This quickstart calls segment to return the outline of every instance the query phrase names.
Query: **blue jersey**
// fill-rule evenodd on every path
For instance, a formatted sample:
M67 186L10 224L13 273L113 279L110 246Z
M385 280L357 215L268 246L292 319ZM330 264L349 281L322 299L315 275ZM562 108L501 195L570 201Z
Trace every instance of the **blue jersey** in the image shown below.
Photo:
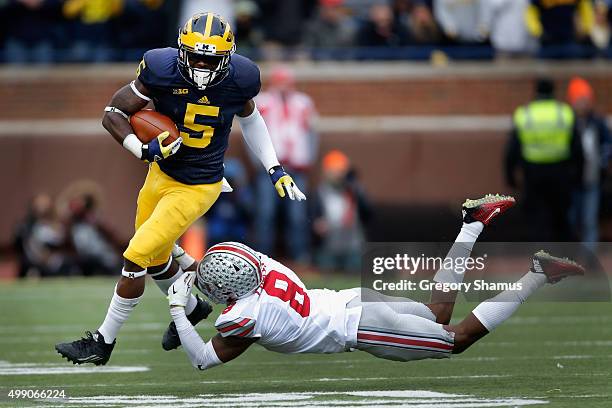
M259 93L261 87L259 69L251 60L237 54L231 57L229 73L221 82L202 91L191 85L180 72L178 66L178 50L174 48L163 48L147 51L138 69L138 80L149 90L156 110L172 119L176 124L183 139L182 145L176 154L158 162L162 171L179 182L187 184L205 184L219 182L223 177L223 162L234 115L243 111L245 104Z

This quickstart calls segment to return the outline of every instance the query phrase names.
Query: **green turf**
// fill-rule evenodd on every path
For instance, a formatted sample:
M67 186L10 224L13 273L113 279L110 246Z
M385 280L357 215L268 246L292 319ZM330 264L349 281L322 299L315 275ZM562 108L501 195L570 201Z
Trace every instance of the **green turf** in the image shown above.
M169 318L165 301L155 286L150 284L139 306L123 329L109 365L148 366L150 371L135 373L107 373L0 376L0 407L47 405L33 401L17 402L6 397L9 389L64 389L68 397L107 395L159 395L185 397L207 394L332 391L425 390L487 398L539 398L556 407L612 407L612 308L610 303L528 303L508 322L462 355L446 360L399 363L376 359L364 353L289 356L273 353L256 346L232 363L201 373L191 367L182 351L164 352L160 346L161 333ZM103 318L114 284L110 279L61 279L0 284L0 360L12 363L70 365L53 351L55 342L75 339L87 329L94 330ZM310 286L350 287L356 284L345 279L310 281ZM474 305L460 304L454 315L463 317ZM214 332L210 323L198 327L205 339ZM320 395L315 399L323 405L327 396Z

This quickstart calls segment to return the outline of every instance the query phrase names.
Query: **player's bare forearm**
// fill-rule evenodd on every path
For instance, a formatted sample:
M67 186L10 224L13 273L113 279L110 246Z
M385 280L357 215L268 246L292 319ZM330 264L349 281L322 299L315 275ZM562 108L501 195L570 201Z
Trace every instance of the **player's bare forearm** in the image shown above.
M212 344L219 359L225 363L234 359L246 351L248 347L256 341L256 339L250 338L244 338L233 336L224 337L218 334L212 338Z
M134 132L128 120L123 114L129 116L143 109L149 102L135 94L130 85L126 85L117 91L113 96L108 105L118 111L110 111L105 112L102 122L105 129L112 135L115 140L121 144L127 135ZM149 95L148 91L137 79L134 84L139 91L144 95Z

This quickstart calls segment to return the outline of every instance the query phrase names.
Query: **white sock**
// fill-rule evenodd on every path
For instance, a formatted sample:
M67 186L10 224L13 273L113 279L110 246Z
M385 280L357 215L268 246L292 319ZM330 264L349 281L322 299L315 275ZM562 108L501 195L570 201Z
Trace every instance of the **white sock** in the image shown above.
M104 337L105 343L110 344L114 341L120 329L129 316L132 311L139 302L141 297L131 299L123 298L116 293L116 288L110 304L104 321L98 330Z
M522 288L519 290L508 290L500 293L494 297L478 305L472 312L475 316L483 325L490 332L510 317L525 300L548 281L546 275L539 273L535 273L530 271L521 278L516 284L520 283Z
M451 259L456 260L460 258L465 258L469 257L475 243L483 229L484 225L479 221L471 223L463 223L462 227L453 245L447 254L446 259ZM464 273L455 272L453 269L449 269L441 268L434 276L434 281L444 283L461 283L464 277ZM457 263L454 261L453 265Z
M480 221L476 221L471 223L463 223L460 231L456 239L456 242L471 243L473 248L473 245L476 241L482 232L484 228L484 224Z
M182 276L184 272L183 271L181 266L174 276L170 278L166 279L158 279L152 278L161 291L164 296L168 294L168 290L173 283ZM189 299L185 309L186 316L187 315L191 314L195 308L197 304L197 300L193 294L192 294Z

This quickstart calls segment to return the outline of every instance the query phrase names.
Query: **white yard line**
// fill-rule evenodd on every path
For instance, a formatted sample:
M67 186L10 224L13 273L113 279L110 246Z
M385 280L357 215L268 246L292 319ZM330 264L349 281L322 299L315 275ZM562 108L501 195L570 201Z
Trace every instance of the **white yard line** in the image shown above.
M12 334L18 331L23 331L26 326L29 333L54 333L72 331L80 331L84 330L84 326L81 324L65 324L57 325L41 324L39 325L36 324L32 325L4 325L0 326L0 334ZM156 330L165 329L168 325L168 323L156 322L146 322L142 323L127 323L122 329L122 331L149 330ZM201 328L206 326L197 326ZM208 325L212 327L209 323Z
M109 383L89 384L86 387L101 388L120 388L149 387L154 388L165 387L175 384L184 384L183 380L177 381L168 380L163 382L142 382L138 383L132 382L107 384ZM501 374L483 374L481 375L466 375L444 376L410 376L410 380L442 380L449 379L454 380L458 379L477 380L496 378L511 378L520 377L519 375ZM325 377L316 379L308 379L301 381L310 383L325 382L337 382L376 381L382 381L397 380L397 377L342 377L334 378ZM206 380L198 381L194 377L194 383L208 385L234 384L236 380ZM609 376L609 373L569 373L563 375L574 377L596 377ZM68 383L70 384L57 384L49 385L50 388L64 389L65 388L81 388L81 384ZM295 380L268 380L267 382L279 384L290 384L295 383ZM245 379L239 382L247 384L258 384L262 381L258 379L251 380ZM40 388L40 386L31 386L25 385L19 387L25 389L34 388L32 389Z
M486 398L468 395L416 390L378 391L333 392L310 392L221 394L204 394L185 398L165 395L138 395L134 396L118 395L108 395L74 398L60 401L49 401L47 407L99 407L176 408L187 408L204 406L227 407L369 407L448 408L515 407L545 404L549 402L544 399L510 398Z
M93 366L72 366L65 364L57 365L23 365L25 366L16 365L0 366L0 376L35 375L48 375L71 374L79 374L124 373L144 372L151 370L145 366L103 366L99 367Z

